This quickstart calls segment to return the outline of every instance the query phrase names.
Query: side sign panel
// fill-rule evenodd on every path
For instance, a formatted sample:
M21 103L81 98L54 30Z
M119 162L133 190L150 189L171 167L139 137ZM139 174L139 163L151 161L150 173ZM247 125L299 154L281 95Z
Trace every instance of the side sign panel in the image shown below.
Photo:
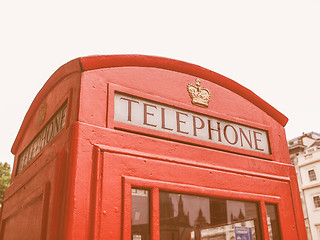
M21 170L23 170L26 165L49 143L64 127L65 126L67 110L67 103L65 103L55 114L51 119L40 132L33 140L24 150L19 156L17 171L17 175Z
M192 138L247 150L257 152L268 154L271 154L270 151L267 131L251 127L222 119L195 113L163 104L116 92L114 102L114 121L141 127Z

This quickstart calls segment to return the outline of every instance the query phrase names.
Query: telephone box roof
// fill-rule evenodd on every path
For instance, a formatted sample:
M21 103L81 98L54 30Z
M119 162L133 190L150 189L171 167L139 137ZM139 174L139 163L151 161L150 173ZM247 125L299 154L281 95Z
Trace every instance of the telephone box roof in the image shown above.
M269 115L283 126L285 126L288 120L288 118L273 107L250 90L230 79L224 76L210 70L197 65L178 60L171 59L162 57L141 55L97 55L77 58L61 66L49 79L38 93L30 107L25 117L12 147L12 152L15 153L23 134L29 123L34 113L41 103L43 99L55 84L68 75L74 73L106 68L121 67L147 67L165 69L190 75L210 81L227 89L237 94L246 99Z

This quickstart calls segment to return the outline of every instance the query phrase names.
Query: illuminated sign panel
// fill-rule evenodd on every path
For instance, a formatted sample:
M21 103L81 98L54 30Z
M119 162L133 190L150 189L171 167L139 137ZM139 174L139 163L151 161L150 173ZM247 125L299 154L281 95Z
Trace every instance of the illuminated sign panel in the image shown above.
M195 113L163 104L116 92L115 94L114 115L114 121L132 125L188 137L224 145L261 153L270 154L269 144L267 131L240 124L222 119Z
M41 151L63 128L65 126L67 109L67 103L65 103L55 114L51 119L40 132L19 156L17 172L18 173Z

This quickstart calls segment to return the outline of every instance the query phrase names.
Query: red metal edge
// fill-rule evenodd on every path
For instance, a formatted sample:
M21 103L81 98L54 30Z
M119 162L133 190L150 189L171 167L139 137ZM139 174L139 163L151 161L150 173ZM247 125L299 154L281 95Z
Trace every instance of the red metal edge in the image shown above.
M67 76L75 72L80 72L82 71L79 57L63 65L54 72L35 97L24 118L16 138L11 149L11 151L14 155L16 153L17 149L22 138L23 134L27 128L32 117L44 98L54 85Z
M210 70L197 65L177 60L162 57L141 55L98 55L96 56L89 56L80 58L81 63L84 71L86 71L104 68L133 66L140 67L151 67L164 69L174 71L191 75L208 80L232 91L254 104L273 118L283 126L287 125L288 118L273 107L250 90L236 82L224 76Z

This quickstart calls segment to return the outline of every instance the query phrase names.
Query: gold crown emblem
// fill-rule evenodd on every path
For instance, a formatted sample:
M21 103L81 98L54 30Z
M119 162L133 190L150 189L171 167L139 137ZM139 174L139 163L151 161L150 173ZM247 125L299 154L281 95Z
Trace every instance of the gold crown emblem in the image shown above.
M189 83L187 86L187 91L188 91L191 98L191 100L192 104L203 107L208 107L208 106L210 99L210 92L207 88L203 87L200 86L200 80L198 77L196 80L196 84Z

